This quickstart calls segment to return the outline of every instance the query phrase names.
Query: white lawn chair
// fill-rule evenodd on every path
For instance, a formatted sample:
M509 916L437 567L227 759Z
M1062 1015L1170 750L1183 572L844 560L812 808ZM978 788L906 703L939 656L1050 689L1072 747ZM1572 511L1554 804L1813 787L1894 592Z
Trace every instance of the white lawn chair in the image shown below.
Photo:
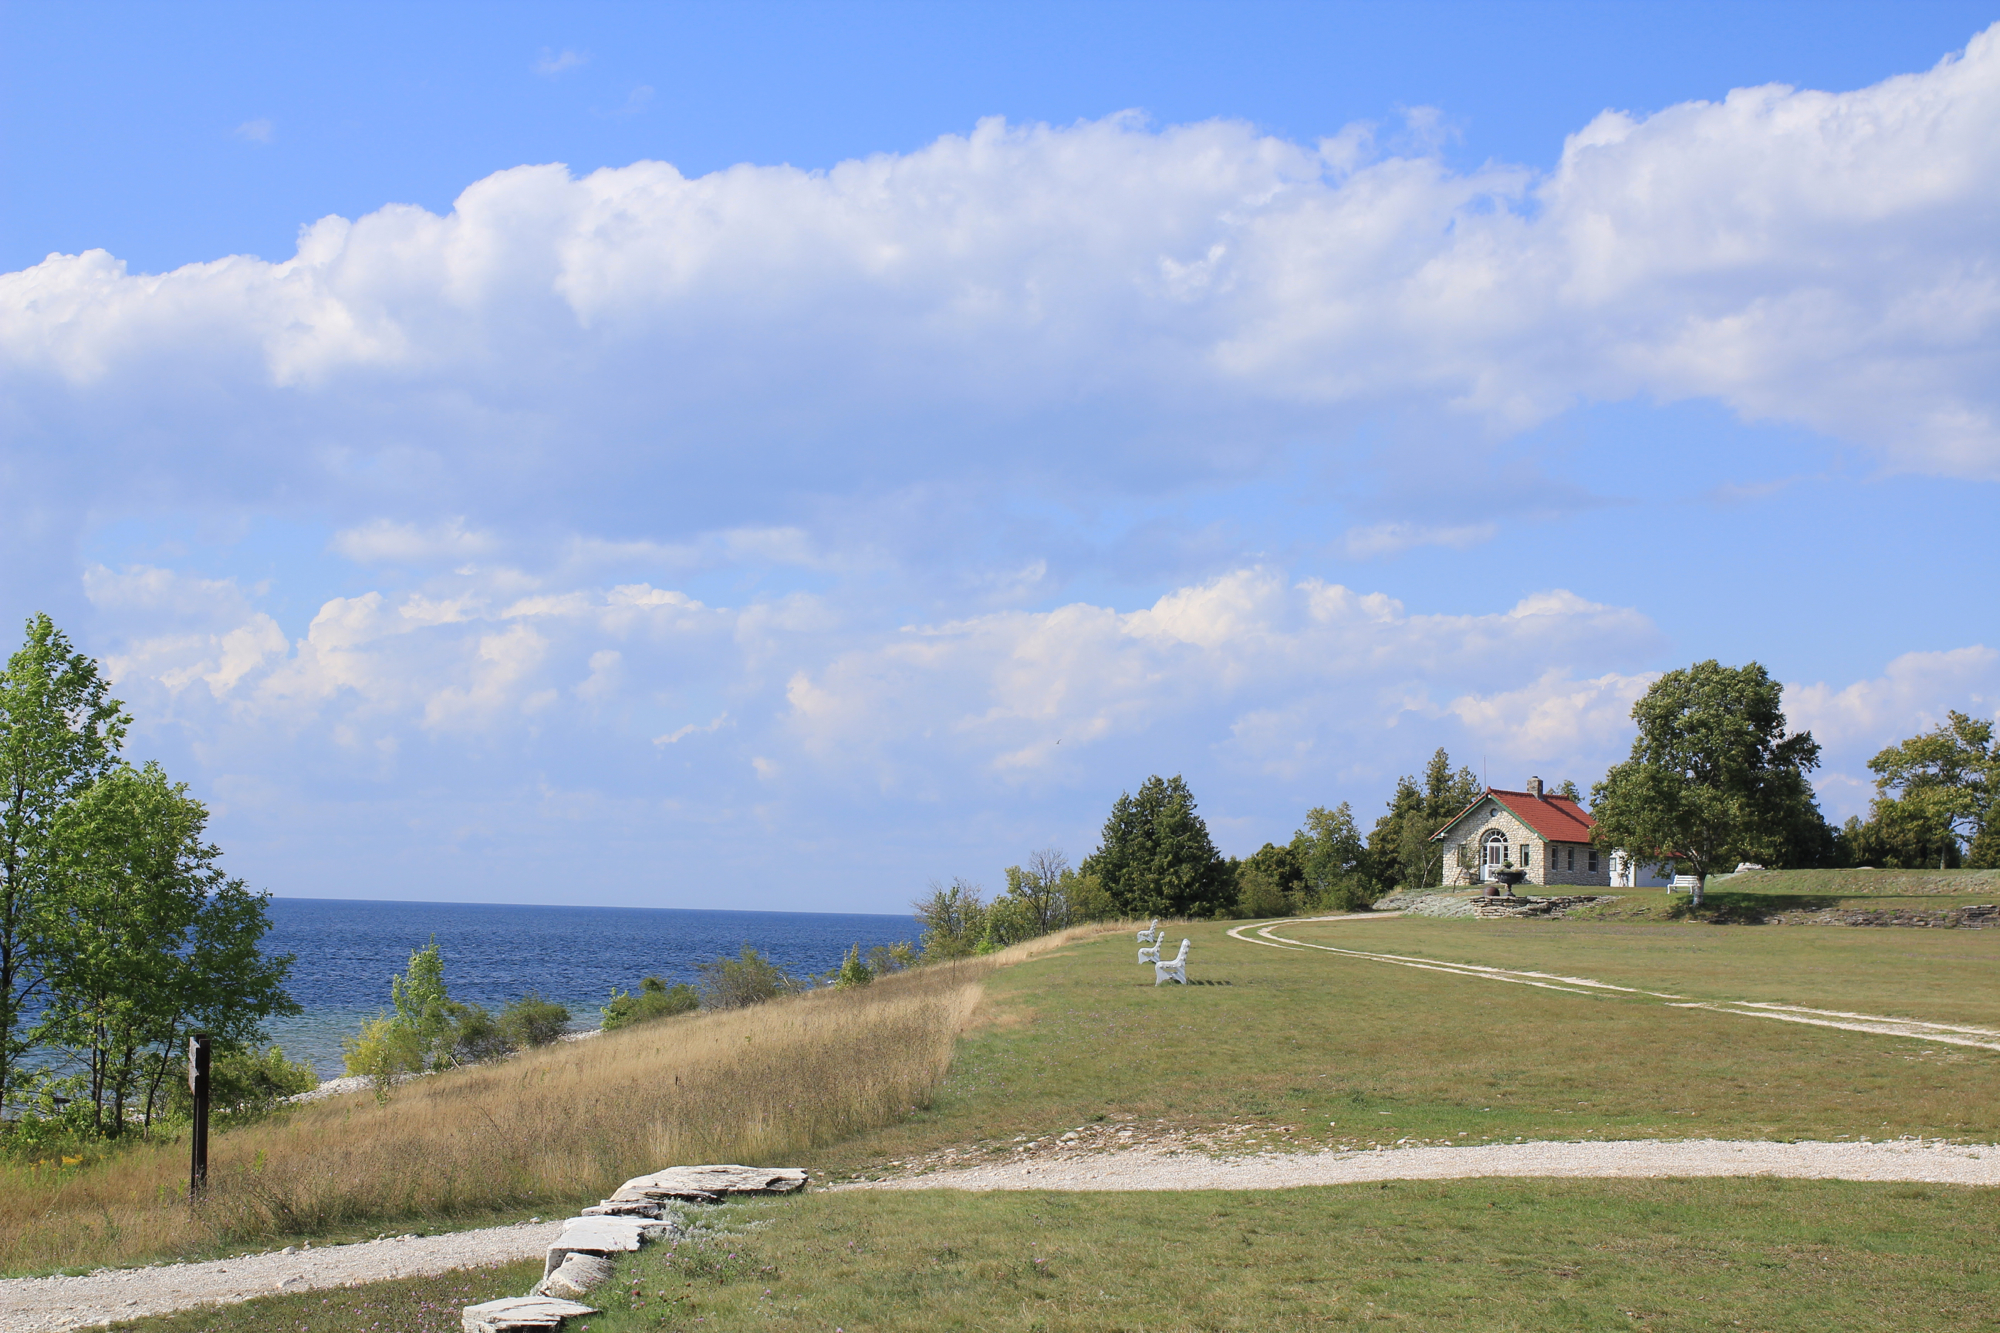
M1177 956L1173 960L1161 961L1155 960L1156 978L1156 987L1171 978L1183 985L1187 985L1186 964L1190 946L1190 940L1184 938Z
M1150 928L1137 932L1137 942L1143 945L1148 944L1157 945L1163 942L1164 933L1158 929L1158 919L1153 919Z
M1143 947L1138 950L1138 964L1143 965L1148 963L1159 964L1160 943L1156 941L1147 947Z

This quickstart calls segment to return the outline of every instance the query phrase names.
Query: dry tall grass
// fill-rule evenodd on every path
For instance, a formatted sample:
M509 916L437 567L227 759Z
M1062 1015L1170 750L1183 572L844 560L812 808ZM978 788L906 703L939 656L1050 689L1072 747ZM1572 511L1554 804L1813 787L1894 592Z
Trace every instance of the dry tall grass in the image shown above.
M536 1051L503 1063L424 1079L398 1089L385 1106L362 1094L313 1104L283 1118L223 1135L211 1147L211 1194L199 1210L183 1203L186 1161L183 1145L144 1146L89 1167L60 1170L0 1169L0 1270L17 1272L124 1263L283 1236L310 1235L398 1219L443 1219L507 1208L553 1210L664 1165L705 1161L769 1162L892 1122L926 1103L947 1070L955 1040L971 1018L989 972L1105 927L1088 927L1036 940L988 957L920 968L847 991L818 991L745 1009L670 1020Z

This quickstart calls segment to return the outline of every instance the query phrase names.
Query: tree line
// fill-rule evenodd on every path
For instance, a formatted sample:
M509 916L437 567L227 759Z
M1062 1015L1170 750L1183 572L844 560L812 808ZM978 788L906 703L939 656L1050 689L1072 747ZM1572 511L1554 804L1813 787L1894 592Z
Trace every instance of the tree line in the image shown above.
M1597 821L1595 843L1695 876L1697 901L1707 877L1747 860L1773 868L2000 868L2000 751L1994 723L1954 711L1932 729L1883 749L1869 763L1877 784L1869 815L1834 826L1820 812L1809 776L1820 763L1820 747L1809 732L1790 732L1782 707L1782 688L1758 662L1729 668L1711 659L1661 676L1631 709L1637 732L1629 755L1585 794L1568 778L1547 788L1586 807ZM1060 851L1044 850L1005 871L1006 887L990 901L968 880L935 883L913 906L923 928L923 957L950 958L988 951L1075 923L1104 919L1265 917L1363 909L1388 894L1441 886L1452 870L1434 836L1483 794L1485 782L1439 747L1420 773L1398 777L1380 815L1364 834L1350 804L1310 808L1290 841L1265 844L1247 858L1225 857L1217 849L1182 776L1155 776L1116 799L1095 850L1073 869Z
M28 621L25 642L0 671L0 1102L8 1138L25 1141L56 1132L111 1137L149 1129L179 1113L187 1035L200 1030L212 1035L220 1091L250 1098L296 1081L300 1073L276 1052L257 1054L266 1018L300 1011L283 987L292 959L263 953L268 898L221 870L219 849L205 838L209 811L154 763L132 764L120 755L132 721L94 660L78 651L45 614Z

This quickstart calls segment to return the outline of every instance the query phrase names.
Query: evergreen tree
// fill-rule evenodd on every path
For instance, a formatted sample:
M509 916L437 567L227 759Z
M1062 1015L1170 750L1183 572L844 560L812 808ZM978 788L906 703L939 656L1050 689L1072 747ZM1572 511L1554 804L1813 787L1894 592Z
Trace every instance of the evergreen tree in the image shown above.
M1435 833L1481 795L1485 788L1468 766L1453 770L1446 749L1439 747L1426 766L1421 786L1414 776L1399 777L1386 814L1379 818L1368 839L1371 868L1381 890L1430 887L1443 883L1442 847L1430 840Z
M1214 846L1190 792L1179 774L1168 780L1154 774L1133 794L1120 795L1105 825L1100 847L1081 867L1085 875L1095 874L1122 914L1136 918L1156 916L1209 916L1225 914L1233 903L1235 887L1227 865Z

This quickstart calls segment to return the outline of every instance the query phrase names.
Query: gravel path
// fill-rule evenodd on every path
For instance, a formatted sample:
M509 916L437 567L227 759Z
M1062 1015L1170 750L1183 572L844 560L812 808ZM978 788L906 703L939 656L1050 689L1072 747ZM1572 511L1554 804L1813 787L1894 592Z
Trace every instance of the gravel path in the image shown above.
M1538 1142L1460 1147L1415 1147L1222 1157L1145 1147L1044 1157L831 1186L835 1189L1112 1190L1270 1189L1361 1182L1508 1177L1621 1178L1753 1176L2000 1186L2000 1145L1951 1145L1915 1140L1846 1143L1687 1140L1679 1141ZM215 1303L231 1303L278 1292L337 1287L542 1256L561 1231L558 1223L522 1224L429 1237L406 1236L356 1244L128 1270L102 1270L89 1276L0 1280L0 1328L9 1333L53 1333Z
M542 1256L560 1233L560 1223L523 1224L425 1237L407 1236L355 1244L256 1254L221 1260L125 1270L101 1270L89 1276L0 1280L0 1328L9 1333L52 1333L216 1303L232 1303L274 1293L347 1286L398 1277L413 1277Z
M1488 1177L1632 1178L1766 1175L1790 1178L1928 1182L2000 1187L2000 1146L1943 1144L1910 1140L1852 1143L1683 1140L1679 1141L1538 1142L1462 1147L1427 1147L1215 1158L1140 1149L940 1171L893 1179L837 1185L834 1189L1108 1190L1268 1189L1378 1181Z

